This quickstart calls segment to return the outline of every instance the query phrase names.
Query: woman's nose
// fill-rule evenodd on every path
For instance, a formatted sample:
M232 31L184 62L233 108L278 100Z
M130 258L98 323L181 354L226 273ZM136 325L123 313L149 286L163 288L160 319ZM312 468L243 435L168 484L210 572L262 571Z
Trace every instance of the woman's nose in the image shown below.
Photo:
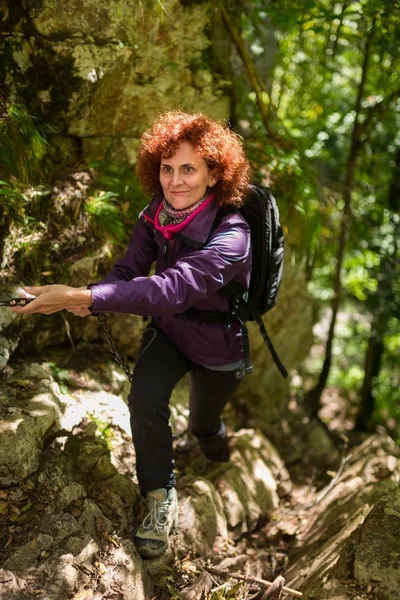
M175 186L180 185L182 182L182 178L181 174L178 169L178 171L174 171L172 177L172 185Z

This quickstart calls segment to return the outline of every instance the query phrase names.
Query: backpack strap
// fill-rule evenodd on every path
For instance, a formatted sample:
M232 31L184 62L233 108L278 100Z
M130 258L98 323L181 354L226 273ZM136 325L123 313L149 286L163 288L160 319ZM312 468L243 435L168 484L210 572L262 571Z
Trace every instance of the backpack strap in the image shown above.
M288 378L288 373L286 369L280 359L277 353L267 332L264 322L260 313L255 306L252 301L248 300L247 303L250 313L253 318L257 323L261 334L265 343L268 348L275 363L280 372L284 378Z

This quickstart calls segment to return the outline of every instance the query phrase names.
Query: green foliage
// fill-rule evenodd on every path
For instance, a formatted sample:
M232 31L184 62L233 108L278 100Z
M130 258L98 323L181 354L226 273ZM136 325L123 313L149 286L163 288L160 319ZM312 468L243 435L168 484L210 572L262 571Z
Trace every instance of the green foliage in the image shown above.
M8 183L5 181L0 180L0 198L2 201L3 206L1 211L4 219L8 217L15 223L20 223L24 222L25 214L25 209L28 199L26 195L22 190L18 188L16 182L12 183Z
M103 421L99 418L92 414L88 416L96 425L101 438L106 442L108 448L110 448L112 441L114 437L114 433L110 423Z
M43 163L47 150L47 143L41 125L38 120L30 116L20 107L10 105L0 120L0 178L26 185L40 183L46 176Z
M70 376L68 370L60 368L53 362L47 362L43 364L48 367L52 375L59 385L60 391L63 395L68 393L68 385L70 381Z
M91 218L93 228L99 234L111 238L120 246L126 245L133 226L137 219L139 213L147 203L146 199L131 167L127 165L114 164L106 161L101 161L91 165L98 173L95 183L90 195L85 204L86 209Z
M244 587L244 582L241 581L237 582L237 581L233 583L229 582L226 583L217 590L210 595L210 600L226 600L234 598L238 599L245 598L241 593Z
M88 213L93 219L93 223L94 231L98 228L106 233L116 241L122 243L126 241L127 233L124 228L120 206L118 204L118 198L116 194L112 192L99 192L99 194L88 198L85 205Z
M131 226L136 222L139 212L144 208L148 201L144 194L140 184L131 166L122 164L116 164L105 161L100 161L90 165L97 170L98 175L96 179L96 189L113 193L119 200L122 215L128 227Z
M379 0L368 2L331 2L327 0L284 0L280 3L257 0L246 5L241 17L242 32L260 74L266 73L269 77L262 79L264 103L269 111L271 127L290 144L280 146L269 139L255 101L254 89L247 83L244 71L237 70L240 123L256 174L272 184L279 202L288 243L306 257L311 291L321 307L329 306L333 296L332 283L336 265L339 225L343 209L343 195L350 156L350 142L354 126L356 101L363 66L367 65L358 124L359 145L357 149L359 157L352 186L352 219L342 272L345 325L342 312L334 348L334 364L329 383L339 387L346 396L356 402L364 377L364 357L369 335L383 335L386 349L374 390L378 417L384 405L388 415L395 415L394 398L399 386L394 373L398 372L398 339L388 334L387 326L391 318L398 324L400 303L398 241L400 188L392 183L399 180L399 172L393 172L394 158L399 147L400 113L398 74L400 66L400 5ZM273 59L263 52L263 48L276 49ZM268 73L262 61L274 64Z
M164 565L157 571L157 576L155 582L156 586L160 589L161 597L164 597L164 594L167 593L168 600L181 600L181 595L176 589L176 574L173 568L166 565Z
M383 359L383 367L376 379L373 391L376 404L376 412L374 416L375 422L380 423L386 426L391 430L395 432L397 443L400 443L400 336L400 319L398 314L390 316L386 334L384 339L385 351Z

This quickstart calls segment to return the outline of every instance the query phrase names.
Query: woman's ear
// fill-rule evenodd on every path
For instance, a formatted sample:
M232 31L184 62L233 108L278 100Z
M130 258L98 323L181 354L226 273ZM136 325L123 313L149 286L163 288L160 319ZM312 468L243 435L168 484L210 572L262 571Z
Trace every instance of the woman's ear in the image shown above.
M217 178L215 174L211 171L209 174L209 178L208 187L212 188L216 183L217 182Z

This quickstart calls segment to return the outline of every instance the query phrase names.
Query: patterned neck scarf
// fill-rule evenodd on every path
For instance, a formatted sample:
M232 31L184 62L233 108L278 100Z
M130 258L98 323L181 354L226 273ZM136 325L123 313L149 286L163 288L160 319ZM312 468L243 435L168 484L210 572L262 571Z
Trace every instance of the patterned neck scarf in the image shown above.
M170 203L163 197L163 207L159 214L159 221L160 225L164 226L172 224L178 224L184 221L184 219L200 206L209 195L207 192L199 201L192 205L186 208L182 209L174 209Z

